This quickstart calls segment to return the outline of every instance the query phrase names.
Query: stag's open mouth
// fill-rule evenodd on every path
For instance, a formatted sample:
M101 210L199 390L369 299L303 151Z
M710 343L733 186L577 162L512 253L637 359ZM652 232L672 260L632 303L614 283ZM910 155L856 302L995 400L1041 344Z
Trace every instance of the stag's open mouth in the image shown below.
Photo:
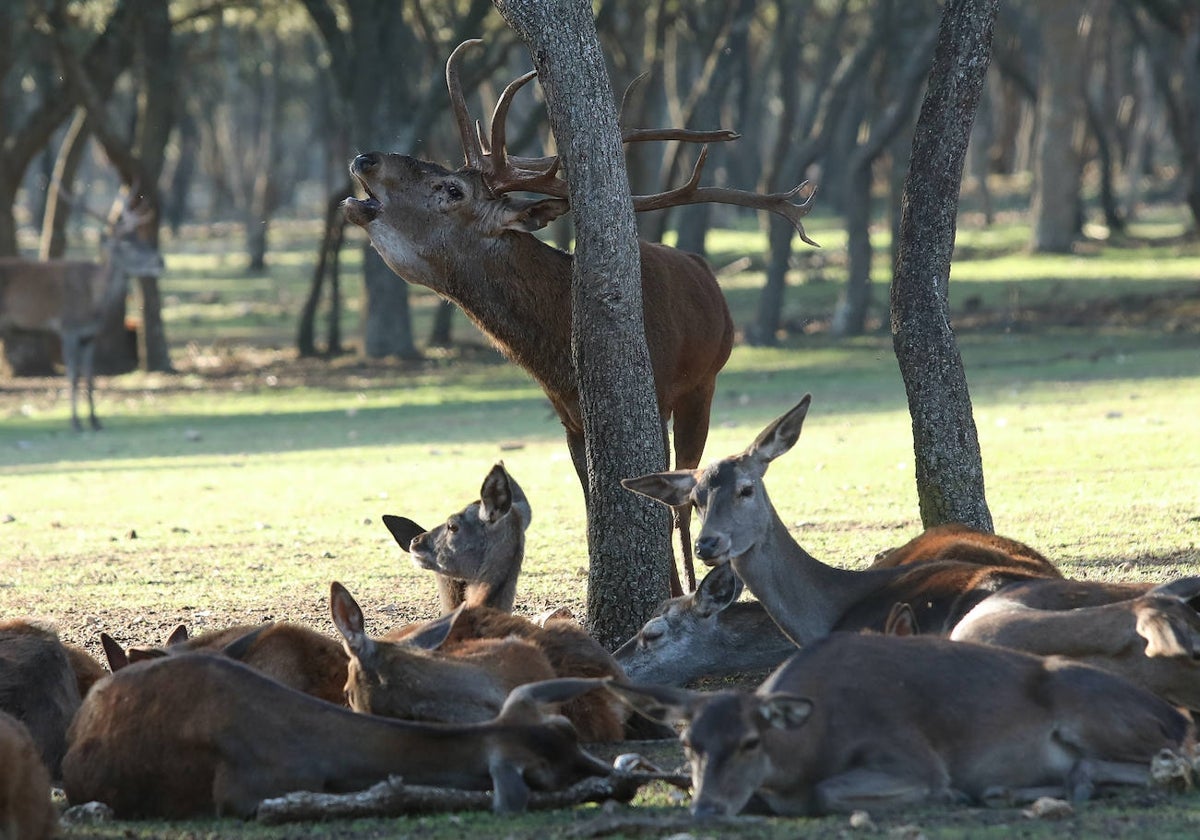
M381 211L382 204L367 185L364 179L356 172L351 172L367 196L364 200L354 197L348 197L342 203L344 213L348 221L357 225L364 227L375 219Z

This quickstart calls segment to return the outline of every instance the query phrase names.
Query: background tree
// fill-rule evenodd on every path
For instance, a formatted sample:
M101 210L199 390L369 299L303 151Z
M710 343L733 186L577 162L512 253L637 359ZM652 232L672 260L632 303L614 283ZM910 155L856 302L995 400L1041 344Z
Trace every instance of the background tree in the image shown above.
M992 521L985 497L981 456L963 364L950 323L948 292L959 192L971 127L985 80L998 1L949 0L944 7L932 69L915 131L908 178L905 185L897 261L891 291L893 343L905 385L913 426L917 489L922 523L927 527L954 521L991 532Z
M529 48L545 94L551 125L569 177L569 195L575 223L576 243L572 285L572 357L578 381L585 434L588 480L588 538L589 552L588 621L590 631L605 644L613 647L633 635L667 591L667 562L671 551L667 510L622 489L620 479L666 468L661 421L658 413L642 319L641 276L636 224L627 178L615 104L588 0L496 0L496 7Z

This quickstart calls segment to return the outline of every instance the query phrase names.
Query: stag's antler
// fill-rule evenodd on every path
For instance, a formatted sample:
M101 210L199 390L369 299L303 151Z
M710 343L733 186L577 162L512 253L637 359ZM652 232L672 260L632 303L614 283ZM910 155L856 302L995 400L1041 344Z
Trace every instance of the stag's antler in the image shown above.
M535 70L513 79L503 90L494 109L487 139L481 125L469 116L458 65L467 49L484 43L479 38L460 43L447 60L446 79L467 165L479 170L493 196L515 191L534 192L558 198L568 199L567 182L559 176L561 161L559 156L533 157L509 156L506 149L506 120L511 103L517 92L536 76ZM633 197L634 209L639 212L697 203L722 203L769 211L788 218L804 242L817 246L806 234L800 220L811 210L816 188L806 180L788 192L767 194L726 188L699 187L700 176L707 157L707 144L702 149L688 181L679 187L659 193ZM702 131L676 128L622 130L622 144L658 141L673 141L695 143L725 142L738 139L741 135L731 130ZM631 82L624 95L621 108L623 119L631 91L644 78L644 74ZM794 199L806 192L806 196L797 203Z

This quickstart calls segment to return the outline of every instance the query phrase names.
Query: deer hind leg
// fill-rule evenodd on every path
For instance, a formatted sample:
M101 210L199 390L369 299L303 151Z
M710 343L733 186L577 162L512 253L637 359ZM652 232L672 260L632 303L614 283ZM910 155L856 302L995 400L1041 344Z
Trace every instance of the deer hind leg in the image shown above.
M939 789L931 787L928 782L913 776L901 775L873 769L858 768L827 778L814 787L814 801L818 812L851 812L859 810L874 810L930 800L953 801L961 798L947 787Z
M78 416L78 389L81 370L81 358L83 351L83 342L79 336L63 334L61 338L62 355L69 387L71 422L72 428L77 432L82 432L83 428Z
M92 430L100 430L102 426L95 412L94 399L94 366L96 337L92 336L81 340L81 360L82 374L84 379L89 412L89 422Z

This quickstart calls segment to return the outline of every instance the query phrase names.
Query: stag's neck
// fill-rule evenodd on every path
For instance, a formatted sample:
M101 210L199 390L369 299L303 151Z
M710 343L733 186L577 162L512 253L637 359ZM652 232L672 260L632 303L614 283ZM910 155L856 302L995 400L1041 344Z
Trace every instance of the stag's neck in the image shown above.
M527 370L552 394L573 393L575 382L570 356L572 257L528 234L509 232L487 242L484 251L455 251L446 265L438 267L425 285L455 302L474 323L512 360Z
M828 635L848 608L875 591L894 576L892 570L856 571L835 568L817 560L795 541L777 513L773 513L773 521L765 536L748 551L732 559L735 571L787 637L802 647Z

